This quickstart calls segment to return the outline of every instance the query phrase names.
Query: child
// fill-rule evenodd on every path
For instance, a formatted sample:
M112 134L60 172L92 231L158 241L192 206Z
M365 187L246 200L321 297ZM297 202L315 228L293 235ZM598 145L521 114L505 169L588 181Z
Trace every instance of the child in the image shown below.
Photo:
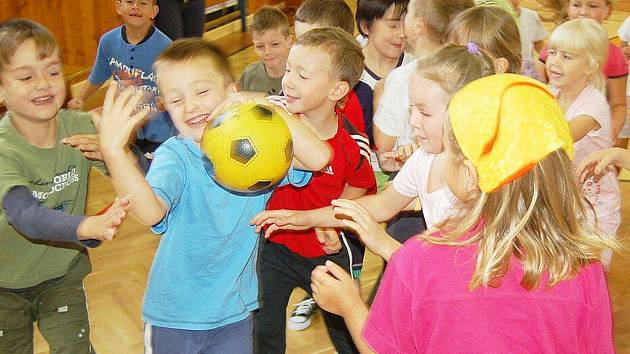
M299 7L296 12L295 17L294 28L296 37L300 36L304 33L311 29L325 27L336 27L341 29L352 35L354 34L354 15L348 4L342 0L305 0ZM366 131L362 108L354 90L351 90L346 98L338 103L338 111L347 118L360 133L365 134ZM364 150L369 154L369 142L365 138L363 142L358 144L365 146ZM359 137L356 135L355 140L359 141Z
M83 279L91 270L88 254L83 247L96 247L100 240L111 240L125 215L126 201L119 200L101 216L84 216L87 196L88 174L92 166L105 173L103 163L86 159L80 151L62 143L62 139L78 133L95 133L95 128L88 114L60 109L65 99L66 90L59 48L53 36L46 28L30 20L17 19L0 23L0 104L4 104L8 111L0 121L0 233L0 342L0 353L33 352L33 322L37 322L39 329L54 353L91 353L90 332Z
M521 36L522 67L521 72L526 76L534 78L538 78L535 66L534 51L541 52L544 46L544 40L547 36L547 32L544 28L537 12L524 7L520 6L520 0L510 0L514 11L518 17L519 22L518 23Z
M494 73L493 62L491 58L476 46L472 44L468 46L448 45L431 56L420 59L415 73L412 75L410 93L414 131L420 149L413 154L387 188L375 195L365 196L354 200L368 211L378 223L391 219L416 198L420 198L427 226L431 229L445 218L456 200L446 185L442 144L442 126L447 116L446 111L450 96L469 82ZM335 217L330 206L316 210L306 211L265 211L254 218L252 222L260 227L268 225L266 237L278 229L291 228L299 229L316 226L343 227L341 221ZM365 243L367 247L378 254L381 247L386 245Z
M603 71L606 78L606 87L607 99L611 109L612 115L612 134L616 140L624 124L627 111L626 91L628 72L628 63L619 47L609 41L608 50L608 56ZM583 18L590 18L601 24L607 19L612 10L612 0L595 0L591 1L579 0L571 0L566 3L566 11L568 20ZM547 57L547 51L543 50L540 55L540 61L544 64ZM547 82L546 72L543 69L540 76Z
M612 147L614 142L612 138L610 109L605 98L605 81L601 68L605 65L609 43L605 29L593 19L576 19L568 21L556 28L550 37L546 64L549 83L558 91L557 98L571 129L575 145L575 167L579 166L582 159L590 153ZM596 219L596 225L601 234L614 238L620 222L620 193L615 173L611 171L597 181L588 179L583 186L583 193L594 208ZM610 261L610 253L602 260L607 268Z
M580 176L580 182L584 182L587 178L592 175L596 177L599 177L605 174L615 166L629 170L630 170L630 152L629 150L617 147L607 149L594 152L583 159L577 171L578 176Z
M99 130L101 151L110 171L116 193L130 196L130 213L142 224L151 226L155 233L164 234L154 259L144 300L143 315L145 323L145 351L156 353L245 353L252 352L252 311L258 308L258 286L255 268L258 236L247 223L251 216L263 210L271 192L256 194L236 194L222 188L204 170L199 142L204 128L213 119L212 112L235 87L227 61L213 45L200 39L188 39L174 41L156 60L155 68L162 97L179 135L170 139L159 147L146 179L131 161L121 158L130 135L148 109L132 114L133 109L140 98L137 94L130 100L131 93L128 89L114 101L115 83L108 91ZM287 115L285 119L293 136L294 154L293 167L319 171L327 164L330 157L329 147L298 120ZM296 185L305 185L311 174L291 169L286 180Z
M239 80L241 89L248 91L253 91L264 92L268 95L276 95L280 93L281 89L281 81L286 69L286 60L293 40L289 32L289 25L286 15L276 7L264 5L254 14L251 27L254 49L260 61L249 65L242 74Z
M600 260L603 249L620 247L614 241L599 235L583 221L588 213L571 169L572 142L571 133L551 92L534 80L512 74L499 74L475 81L457 93L449 104L449 120L444 136L448 186L461 202L462 213L443 222L436 231L409 241L393 254L375 300L369 311L353 288L348 275L332 263L316 268L312 277L313 294L321 307L343 315L359 348L365 353L460 352L464 347L467 352L559 352L613 353L611 311L605 276ZM351 201L340 201L337 211L349 218L343 224L357 230L363 238L378 238L383 232L369 215Z
M375 186L374 176L367 159L362 158L359 147L353 140L335 111L336 102L343 98L358 80L362 71L363 59L361 49L352 36L338 28L327 27L308 31L298 37L287 61L287 72L282 81L288 111L298 114L322 140L327 140L333 148L333 160L323 171L315 173L309 185L301 189L285 186L275 190L267 206L269 210L285 208L312 209L324 206L342 194L352 198L363 195ZM261 310L256 314L255 334L257 342L257 350L263 353L285 353L285 314L290 294L296 286L309 292L310 273L315 266L323 264L328 260L332 260L349 270L353 264L353 259L363 259L363 254L357 255L342 235L345 245L338 254L329 255L323 250L314 229L276 233L263 245L259 257L259 269L261 277ZM324 312L324 317L329 333L337 351L341 353L351 353L356 351L341 318Z
M367 39L367 45L362 49L365 57L365 63L363 73L359 82L354 89L362 108L367 135L373 146L372 120L373 116L373 90L376 83L393 69L402 65L412 59L403 52L405 42L405 35L403 31L403 15L406 11L408 0L362 0L358 2L356 14L356 23L360 33ZM374 166L378 168L377 162Z
M152 22L159 10L154 0L116 0L116 11L122 17L124 24L104 34L100 40L96 59L89 77L78 96L67 103L70 109L82 110L84 102L95 92L111 77L122 87L134 87L144 93L144 98L138 106L138 111L145 106L149 106L151 110L150 120L137 134L137 144L141 150L149 156L158 146L176 133L172 123L166 112L161 112L156 101L158 91L152 66L158 54L170 44L171 40L159 30L153 26Z

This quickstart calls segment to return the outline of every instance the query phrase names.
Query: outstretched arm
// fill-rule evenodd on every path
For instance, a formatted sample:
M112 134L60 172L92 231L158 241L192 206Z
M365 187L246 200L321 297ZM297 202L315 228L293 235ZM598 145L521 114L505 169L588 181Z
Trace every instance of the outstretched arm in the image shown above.
M132 216L143 225L151 226L157 224L165 216L167 209L166 203L157 197L146 180L142 171L128 152L128 143L136 126L140 124L147 115L149 107L133 114L135 108L142 97L141 91L132 95L132 91L127 89L115 98L116 89L115 82L110 85L105 98L102 116L99 125L99 141L101 153L108 169L114 187L118 195L128 196L130 204L129 209Z

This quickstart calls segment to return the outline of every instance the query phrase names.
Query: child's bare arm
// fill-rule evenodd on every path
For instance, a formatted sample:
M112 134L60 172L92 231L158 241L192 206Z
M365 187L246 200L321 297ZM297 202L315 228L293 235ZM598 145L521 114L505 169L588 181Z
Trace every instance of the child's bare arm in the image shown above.
M132 90L124 90L118 97L114 98L116 87L114 82L109 88L106 94L102 116L99 127L99 137L100 149L115 189L118 195L124 195L128 196L130 203L129 211L136 220L144 225L151 226L157 224L165 216L167 209L166 203L157 197L144 177L143 173L136 163L127 152L129 139L135 130L136 126L140 124L148 112L148 107L137 113L132 114L141 98L141 93L137 93L132 97Z
M68 101L68 108L76 110L83 110L85 101L103 85L95 85L86 80L86 81L79 94L74 98Z
M265 236L268 237L275 231L279 229L284 229L301 230L316 227L345 227L342 221L336 217L332 206L312 210L306 211L278 210L268 210L258 214L252 220L252 224L257 226L257 233L264 227L268 226ZM397 192L394 187L391 185L378 194L362 196L354 200L371 214L377 222L383 222L390 219L404 209L415 198L405 196Z
M311 171L319 171L327 166L332 156L332 149L328 143L322 140L295 115L291 115L280 109L277 110L284 119L291 133L293 142L293 168Z
M593 153L584 158L577 170L577 173L580 179L582 183L589 175L593 175L597 176L601 175L614 165L626 169L630 170L630 152L629 150L617 147L601 150Z
M600 127L599 123L592 117L588 115L580 115L575 117L569 122L569 126L571 130L572 135L575 142L579 141L591 131L594 130L599 129Z

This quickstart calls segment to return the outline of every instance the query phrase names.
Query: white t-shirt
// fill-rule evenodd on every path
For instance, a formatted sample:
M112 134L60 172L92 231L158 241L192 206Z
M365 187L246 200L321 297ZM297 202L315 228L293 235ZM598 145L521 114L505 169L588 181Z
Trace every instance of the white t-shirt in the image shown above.
M580 115L587 115L593 118L599 124L600 128L589 132L581 139L574 143L574 165L578 166L585 157L591 153L613 147L611 120L611 110L603 93L591 86L586 86L565 113L565 118L569 121ZM607 235L614 237L620 222L620 192L615 171L609 171L598 181L589 178L582 186L583 194L593 206L597 217L598 229L602 231Z
M408 197L419 197L427 228L431 228L448 217L453 209L457 200L448 187L442 188L429 193L427 187L429 177L433 162L437 155L433 154L428 154L421 150L417 150L405 163L402 168L393 180L393 186L398 193Z
M534 42L543 40L547 37L547 32L544 27L537 12L523 7L519 7L520 11L519 20L519 29L521 36L521 48L523 59L535 59L534 50Z
M392 70L385 79L384 86L384 90L373 118L373 122L382 133L397 138L396 145L397 146L414 142L409 122L410 112L410 104L409 93L410 79L417 65L417 61L413 60L406 64Z

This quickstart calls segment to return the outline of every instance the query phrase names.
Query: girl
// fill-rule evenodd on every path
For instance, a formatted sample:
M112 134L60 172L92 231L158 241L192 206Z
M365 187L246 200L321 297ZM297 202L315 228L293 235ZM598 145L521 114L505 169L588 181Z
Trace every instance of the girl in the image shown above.
M418 65L415 60L407 64L392 70L384 81L383 92L378 104L373 121L373 134L375 147L381 152L388 152L399 146L414 142L409 123L409 96L400 93L409 91L410 78ZM453 18L461 12L473 6L472 0L455 0L451 1L437 0L424 0L420 4L418 0L410 0L404 20L404 28L407 50L417 58L431 55L441 48L446 41L446 29ZM382 168L387 171L395 171L400 169L400 165L386 155L379 162Z
M360 0L357 5L356 22L360 34L367 38L367 43L363 50L365 58L365 67L360 81L354 88L355 92L363 110L366 132L371 142L373 142L372 126L373 108L373 89L377 81L384 77L393 69L403 64L411 58L403 52L405 40L402 17L406 11L408 0Z
M613 353L611 313L604 272L599 262L603 249L619 247L614 240L597 235L584 220L588 214L571 168L572 141L569 129L550 91L534 80L511 74L500 74L481 79L470 84L455 95L449 105L450 124L446 124L444 138L448 186L461 202L460 207L466 212L440 223L438 230L408 242L393 254L376 298L369 312L354 289L348 275L333 263L316 268L312 275L313 296L322 308L342 315L362 353L463 352L562 352ZM338 201L336 211L346 217L345 225L356 230L364 240L381 238L383 232L366 211L351 201ZM545 136L545 143L537 143L531 136Z
M605 80L601 69L606 61L608 45L607 33L599 23L589 19L575 19L564 23L555 30L550 37L548 55L546 66L549 83L558 91L557 99L569 123L575 143L575 165L579 165L582 159L590 153L612 147L614 142L612 133L610 111L605 95ZM620 193L615 173L611 171L597 181L590 179L583 184L583 192L594 208L598 230L602 233L614 238L620 222ZM604 262L607 267L610 260L608 255Z
M603 69L604 75L606 78L607 99L612 111L612 135L616 140L624 124L626 117L626 85L628 73L628 63L621 49L609 41L608 46L608 56ZM612 10L612 0L571 0L567 2L550 1L549 2L553 9L558 12L559 16L563 16L566 12L566 20L571 20L581 18L589 18L601 24L608 18ZM547 59L547 51L543 50L540 55L540 61L544 64ZM539 73L545 82L548 79L544 68L540 68Z
M448 42L458 44L475 43L492 57L495 71L499 73L509 72L514 73L520 73L522 59L521 53L519 29L513 16L497 5L495 6L483 6L471 8L461 12L449 24L445 36ZM379 147L383 152L379 154L379 161L390 170L398 170L406 159L415 150L407 143L400 144L398 151L390 151L396 142L394 137L384 137L379 141L383 142ZM383 111L397 112L399 118L389 118L391 126L403 126L411 132L411 121L404 125L401 117L408 117L408 114L392 110L393 104L386 105L383 98ZM390 91L390 94L397 93L397 103L402 105L406 102L400 102L402 96L397 92ZM380 126L387 126L387 124L376 122L380 114L378 111L374 121ZM390 77L387 78L386 86L390 82ZM391 73L391 78L394 79L395 72ZM385 118L378 121L384 122Z
M431 227L441 220L454 202L454 197L446 187L443 174L445 161L436 155L442 151L442 126L446 117L446 108L451 95L469 82L494 73L492 60L474 44L468 46L448 45L430 57L419 60L417 72L413 75L410 95L412 103L412 119L417 127L414 133L418 138L417 142L423 151L417 151L385 190L375 195L364 196L356 199L360 204L371 212L375 219L380 222L388 220L397 214L417 197L421 200L427 226ZM265 236L269 236L277 229L298 229L319 226L339 227L343 224L333 215L331 207L308 211L298 211L276 210L263 212L252 220L259 230L268 225ZM365 244L375 252L380 245Z

